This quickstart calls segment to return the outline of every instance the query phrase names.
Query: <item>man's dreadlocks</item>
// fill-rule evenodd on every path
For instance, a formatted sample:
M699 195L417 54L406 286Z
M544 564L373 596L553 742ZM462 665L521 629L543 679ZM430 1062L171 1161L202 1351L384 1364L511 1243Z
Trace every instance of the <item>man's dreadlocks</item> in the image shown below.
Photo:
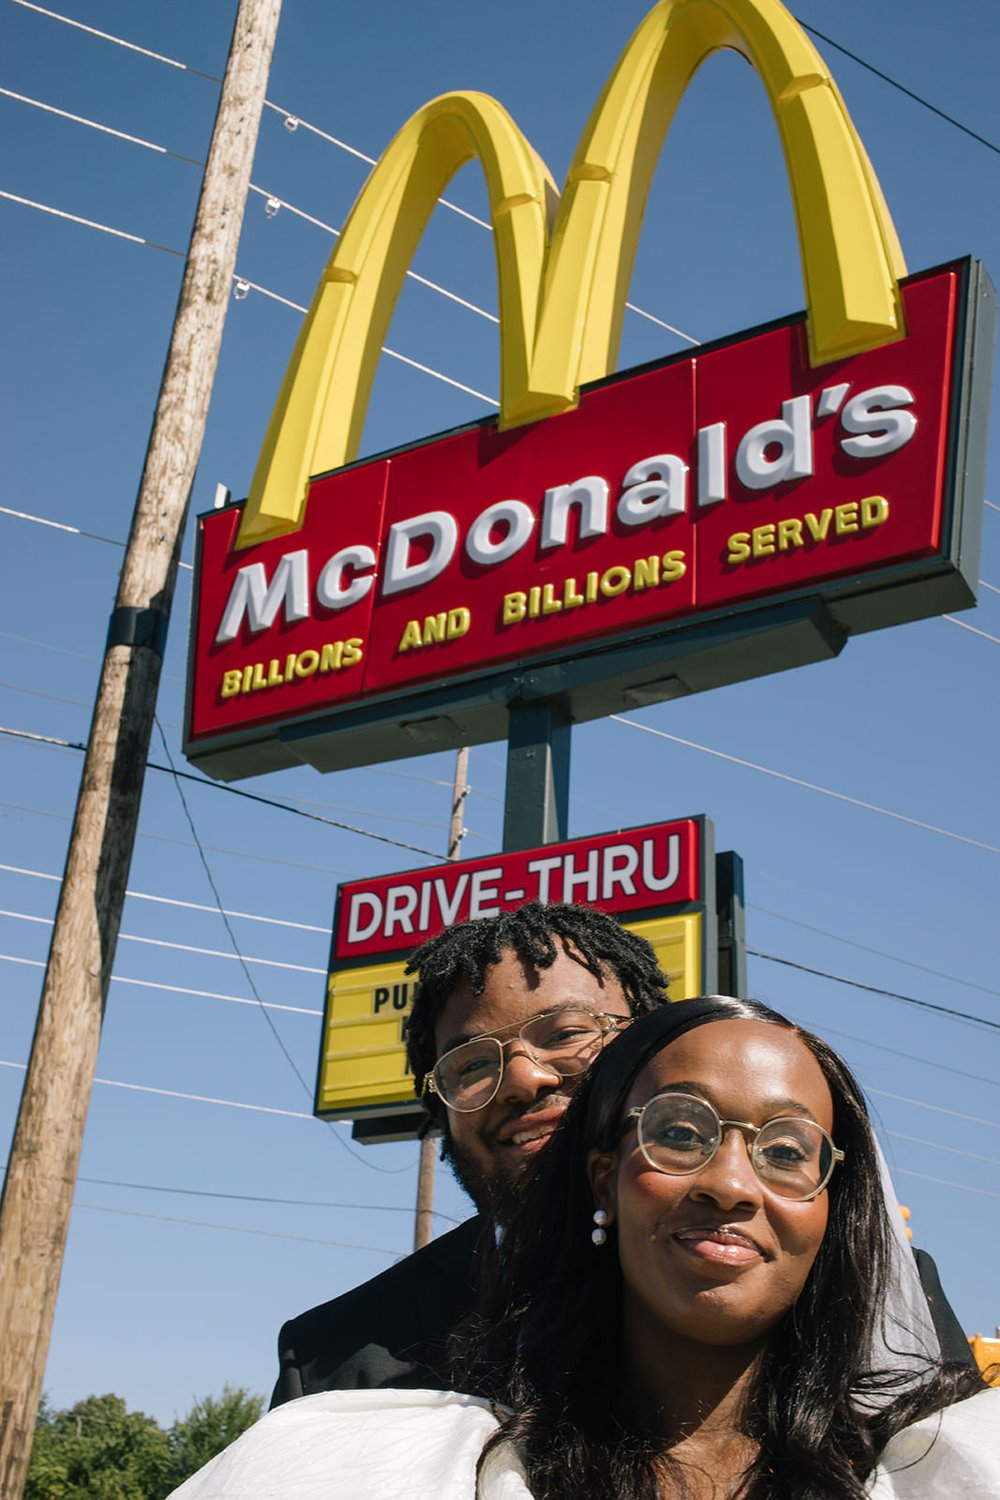
M422 1094L426 1077L437 1059L434 1030L438 1017L455 990L465 982L474 997L484 993L488 969L499 962L508 950L537 971L551 967L567 943L570 954L600 981L609 973L619 982L633 1016L655 1008L666 999L667 979L659 967L653 947L644 939L622 927L612 916L588 906L529 902L514 911L453 925L415 950L405 971L418 974L418 984L407 1028L407 1053L418 1095ZM423 1097L435 1119L441 1111L435 1095Z

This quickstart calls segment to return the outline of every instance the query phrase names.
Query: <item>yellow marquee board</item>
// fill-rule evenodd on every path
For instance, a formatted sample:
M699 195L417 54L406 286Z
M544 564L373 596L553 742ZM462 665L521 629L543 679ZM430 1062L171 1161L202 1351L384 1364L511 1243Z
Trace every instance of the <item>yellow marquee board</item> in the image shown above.
M414 988L413 976L406 977L404 960L338 970L330 974L317 1093L317 1113L329 1118L352 1118L369 1109L410 1102L414 1097L413 1084L406 1063L404 1036ZM624 924L651 943L670 982L671 999L686 999L702 993L704 916L700 910Z

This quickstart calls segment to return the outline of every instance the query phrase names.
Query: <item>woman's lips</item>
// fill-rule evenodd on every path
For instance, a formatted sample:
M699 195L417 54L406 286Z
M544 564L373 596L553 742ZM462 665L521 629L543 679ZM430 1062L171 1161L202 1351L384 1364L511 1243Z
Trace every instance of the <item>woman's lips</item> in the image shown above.
M763 1251L756 1241L741 1231L730 1226L692 1226L675 1232L672 1237L686 1252L705 1262L736 1267L746 1266L764 1259Z

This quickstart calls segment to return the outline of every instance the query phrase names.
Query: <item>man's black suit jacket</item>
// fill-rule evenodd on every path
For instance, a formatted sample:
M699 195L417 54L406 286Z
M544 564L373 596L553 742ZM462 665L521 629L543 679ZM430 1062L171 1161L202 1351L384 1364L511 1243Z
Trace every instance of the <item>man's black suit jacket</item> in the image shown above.
M279 1335L280 1372L271 1401L272 1408L297 1397L335 1389L408 1388L451 1389L446 1354L447 1337L476 1304L475 1250L483 1220L476 1216L361 1286L284 1324ZM934 1261L919 1249L914 1255L945 1359L973 1364L969 1344L942 1290Z
M279 1335L279 1376L272 1398L272 1407L300 1396L335 1389L368 1389L378 1387L452 1389L447 1371L446 1344L449 1334L475 1306L477 1290L473 1256L483 1221L477 1216L437 1239L363 1285L284 1324Z

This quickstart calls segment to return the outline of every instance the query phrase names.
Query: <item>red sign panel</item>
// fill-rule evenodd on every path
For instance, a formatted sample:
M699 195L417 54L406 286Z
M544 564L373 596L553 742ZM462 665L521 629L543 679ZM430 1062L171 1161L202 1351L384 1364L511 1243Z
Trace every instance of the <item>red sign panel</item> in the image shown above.
M186 749L206 763L229 743L268 740L331 712L433 696L440 688L538 662L576 661L580 653L697 624L714 613L740 611L865 579L922 559L946 558L942 524L949 516L959 312L970 269L963 263L904 283L906 338L835 364L809 367L803 321L797 320L592 387L573 412L501 433L493 420L314 480L301 530L239 551L234 548L241 510L232 506L200 518ZM239 771L281 763L254 750ZM394 754L437 746L397 745Z
M412 949L455 922L491 916L529 901L587 903L618 913L677 907L703 900L701 819L688 819L449 865L441 863L421 870L341 884L332 949L334 963Z

